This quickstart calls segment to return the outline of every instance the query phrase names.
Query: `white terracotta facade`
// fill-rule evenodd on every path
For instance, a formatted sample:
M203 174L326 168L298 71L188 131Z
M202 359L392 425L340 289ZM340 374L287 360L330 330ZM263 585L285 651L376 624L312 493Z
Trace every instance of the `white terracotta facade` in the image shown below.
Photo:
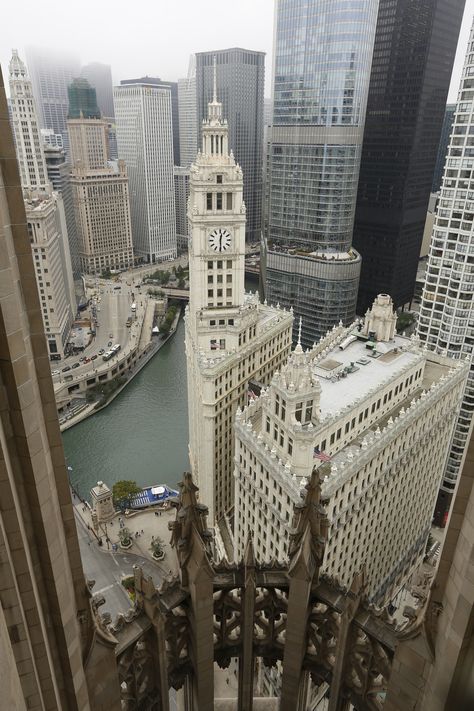
M433 509L468 370L467 362L456 362L422 349L418 339L395 336L391 300L383 294L365 320L348 328L336 327L306 353L299 345L262 395L237 414L235 426L235 556L241 558L248 535L253 537L256 559L285 558L294 507L315 464L321 466L323 501L331 524L324 563L325 572L349 586L355 573L364 568L368 596L378 603L387 602L406 580L423 555L431 523ZM325 454L331 461L323 463L313 453Z
M209 118L202 126L202 148L190 170L190 196L188 201L190 282L190 299L186 314L186 349L188 382L189 442L191 469L200 488L200 498L209 508L209 519L211 524L231 510L233 503L233 422L236 410L247 402L250 379L268 385L276 368L281 366L288 356L291 346L292 314L260 304L257 295L244 294L245 231L246 215L242 196L243 178L241 169L228 149L227 123L221 119L221 104L215 99L209 105Z

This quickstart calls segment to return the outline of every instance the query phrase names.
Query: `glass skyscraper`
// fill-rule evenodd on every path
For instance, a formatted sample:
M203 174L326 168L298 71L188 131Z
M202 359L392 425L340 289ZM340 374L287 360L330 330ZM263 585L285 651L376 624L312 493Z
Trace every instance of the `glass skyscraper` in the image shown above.
M269 302L294 307L295 315L303 317L303 343L308 346L341 319L346 325L354 319L360 270L360 257L351 244L365 114L377 13L378 0L278 0L276 7L273 90L273 117L267 164L265 208L265 243L263 247L262 272L265 294Z
M67 88L80 73L80 65L77 57L69 53L33 47L27 47L26 52L27 64L33 87L33 92L37 106L40 124L42 128L53 129L54 133L62 135L64 148L68 151L67 115L69 106Z
M359 313L365 313L378 293L390 293L396 308L410 303L414 293L419 258L449 85L465 0L380 0L369 90L354 229L353 244L363 257L357 308Z

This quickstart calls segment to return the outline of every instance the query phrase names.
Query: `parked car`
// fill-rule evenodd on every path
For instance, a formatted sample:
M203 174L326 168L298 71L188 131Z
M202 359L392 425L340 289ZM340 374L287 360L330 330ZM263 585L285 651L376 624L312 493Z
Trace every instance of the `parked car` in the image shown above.
M108 347L111 347L113 344L113 342L111 341L108 342Z
M105 352L105 348L104 350L103 348L99 350L99 355L101 355Z
M78 360L81 362L83 362L84 361L86 357L84 356L83 356Z
M58 370L54 370L53 369L52 374L53 377L59 375L60 373L60 371Z
M66 366L62 369L62 372L66 372L71 370L71 366L68 365Z
M91 360L91 358L85 358L83 362L85 364L89 363Z
M96 354L95 354L91 356L90 360L92 361L96 359L97 359L98 355Z
M80 367L80 363L77 362L75 363L70 367L73 369Z

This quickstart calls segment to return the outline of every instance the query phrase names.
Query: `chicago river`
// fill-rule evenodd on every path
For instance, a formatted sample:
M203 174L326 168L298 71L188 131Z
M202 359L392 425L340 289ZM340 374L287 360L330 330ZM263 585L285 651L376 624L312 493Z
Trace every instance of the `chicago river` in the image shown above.
M184 347L184 321L180 319L176 332L149 363L108 407L63 433L63 442L68 466L72 467L70 474L71 482L82 497L89 498L90 489L101 479L111 486L116 480L127 479L134 480L141 486L159 483L174 485L181 479L182 472L188 468L188 432L185 352Z

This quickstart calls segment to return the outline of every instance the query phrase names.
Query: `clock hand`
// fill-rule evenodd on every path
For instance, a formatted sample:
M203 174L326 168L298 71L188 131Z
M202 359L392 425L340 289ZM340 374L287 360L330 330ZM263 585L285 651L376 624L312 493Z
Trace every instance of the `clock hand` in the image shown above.
M219 251L222 251L222 231L220 231L219 236Z

